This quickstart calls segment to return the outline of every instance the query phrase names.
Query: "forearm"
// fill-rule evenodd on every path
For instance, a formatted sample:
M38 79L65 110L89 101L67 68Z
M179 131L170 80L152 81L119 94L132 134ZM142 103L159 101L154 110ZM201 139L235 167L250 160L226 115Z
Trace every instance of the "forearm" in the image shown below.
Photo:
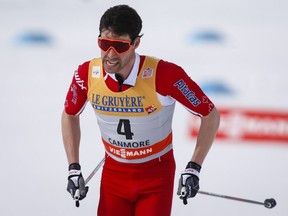
M64 111L63 110L61 122L62 124L62 134L64 146L66 153L67 159L69 164L74 163L79 163L79 151L80 139L81 135L80 128L79 116L75 116L69 115Z
M196 146L191 161L195 162L201 166L206 157L211 147L216 135L216 133L218 129L220 121L220 116L216 108L214 108L210 113L209 115L201 118L201 123L196 143Z

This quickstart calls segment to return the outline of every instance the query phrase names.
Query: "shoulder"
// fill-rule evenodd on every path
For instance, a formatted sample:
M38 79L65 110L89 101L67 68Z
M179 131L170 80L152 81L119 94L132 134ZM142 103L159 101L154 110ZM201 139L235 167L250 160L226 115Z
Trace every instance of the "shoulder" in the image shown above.
M177 70L183 70L180 66L174 63L160 59L159 64L158 62L158 67L160 67L162 69Z
M88 60L90 61L87 61L83 63L78 66L78 71L85 72L83 71L88 71L89 69L90 62L93 60Z
M87 79L88 77L89 67L92 60L88 60L90 61L87 61L79 65L77 70L75 72L75 76L78 76L82 78L83 79Z
M187 76L187 75L183 68L176 64L168 61L162 60L160 60L158 64L157 71L157 77L162 80L165 81L169 82L170 81L172 82L181 78L182 79Z
M158 70L160 73L164 71L179 71L184 72L184 70L178 65L174 63L167 61L164 60L156 57L151 56L141 55L140 58L140 64L144 64L143 63L145 59L149 59L151 61L158 61L157 72L158 74Z
M178 65L172 62L167 61L162 59L160 59L150 56L141 55L140 58L140 68L142 67L143 63L146 58L153 59L154 59L158 62L156 74L156 79L159 80L163 81L172 82L176 80L181 79L188 77L188 76L184 69Z
M160 60L158 64L158 69L159 73L165 73L166 77L168 75L172 75L173 73L173 76L176 76L180 74L185 73L184 69L178 65L172 62L167 61L163 60Z

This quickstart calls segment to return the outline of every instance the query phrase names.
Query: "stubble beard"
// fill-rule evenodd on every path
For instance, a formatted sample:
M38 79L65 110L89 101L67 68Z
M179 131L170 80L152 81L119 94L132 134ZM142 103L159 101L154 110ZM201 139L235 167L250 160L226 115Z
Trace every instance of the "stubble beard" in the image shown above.
M122 63L120 59L119 58L111 60L109 58L105 57L104 58L102 61L102 63L106 72L112 74L114 74L121 70L122 66Z

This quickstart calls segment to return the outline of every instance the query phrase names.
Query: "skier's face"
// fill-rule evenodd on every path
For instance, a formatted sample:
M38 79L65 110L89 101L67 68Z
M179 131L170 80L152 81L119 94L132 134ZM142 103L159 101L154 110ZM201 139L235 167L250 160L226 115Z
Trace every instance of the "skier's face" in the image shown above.
M98 40L98 44L101 50L101 54L102 62L104 68L107 73L117 73L121 75L125 79L127 78L133 66L135 58L135 50L138 46L141 38L137 38L135 42L132 43L131 38L127 35L123 35L119 36L114 34L111 30L103 30Z

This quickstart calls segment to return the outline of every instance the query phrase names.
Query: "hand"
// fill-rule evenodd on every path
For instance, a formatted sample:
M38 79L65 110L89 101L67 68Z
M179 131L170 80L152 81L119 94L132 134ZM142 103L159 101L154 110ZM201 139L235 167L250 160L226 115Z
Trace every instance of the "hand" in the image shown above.
M187 199L190 198L195 197L199 190L199 175L201 168L202 167L198 164L190 161L187 165L186 168L181 174L179 181L178 189L177 193L183 201L184 205L188 204L187 203Z
M73 198L76 202L76 206L79 207L79 200L81 200L85 198L88 191L88 187L85 187L85 182L81 172L81 168L79 164L77 163L73 163L69 165L69 173L68 178L67 191L71 194Z

